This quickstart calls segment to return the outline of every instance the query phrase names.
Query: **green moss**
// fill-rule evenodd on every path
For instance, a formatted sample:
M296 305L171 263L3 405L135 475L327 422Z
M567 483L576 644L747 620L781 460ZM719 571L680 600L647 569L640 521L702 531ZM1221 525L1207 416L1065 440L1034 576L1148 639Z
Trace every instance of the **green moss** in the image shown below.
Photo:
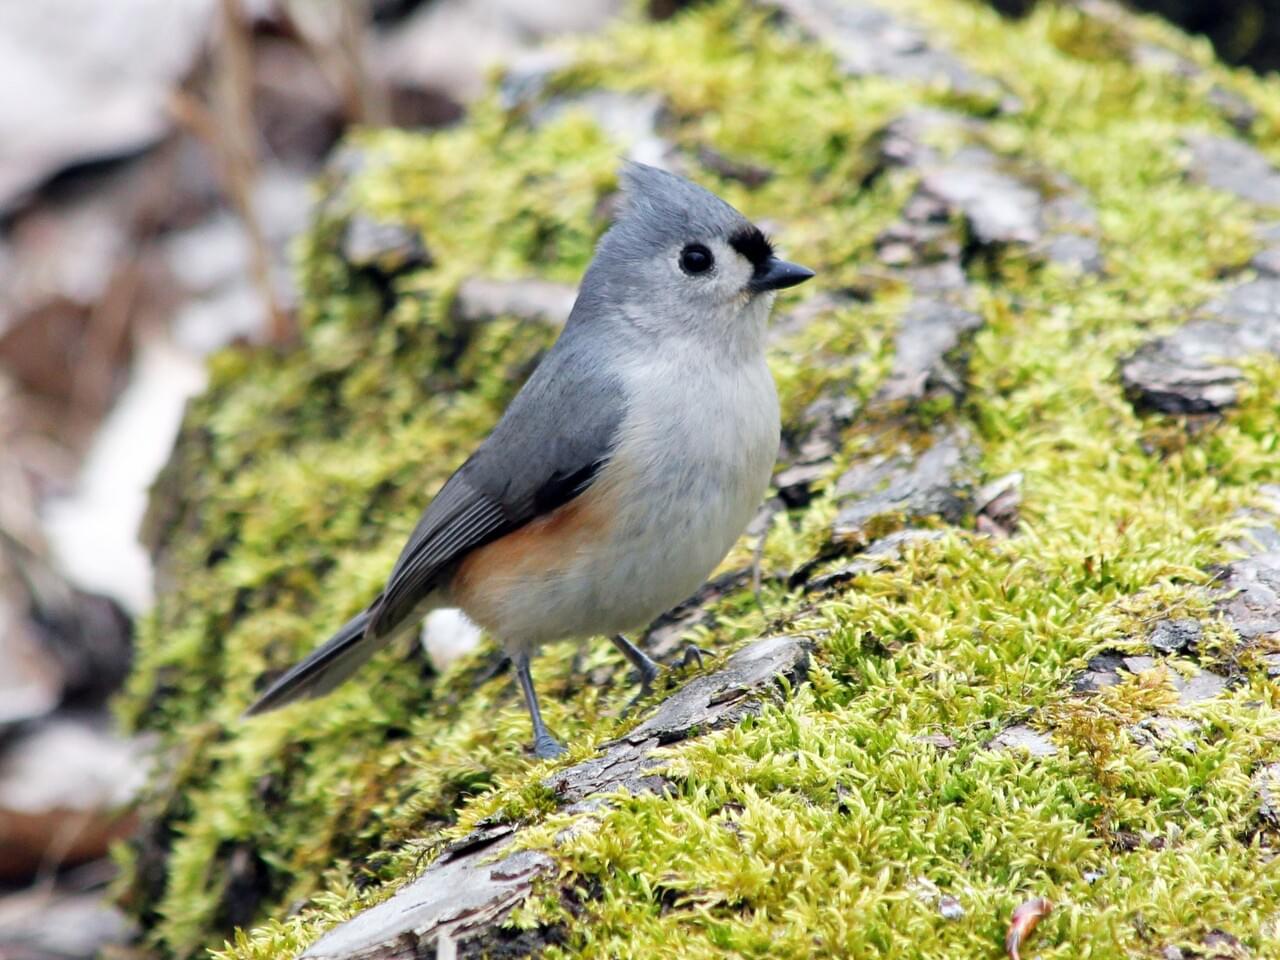
M1253 99L1258 144L1279 157L1280 82L1224 72L1200 47L1147 20L1135 28L1204 64L1207 77L1189 80L1131 67L1124 38L1056 5L1013 23L957 0L912 0L907 6L966 60L1010 86L1024 110L987 119L983 138L1022 168L1061 171L1083 187L1097 209L1108 273L1085 279L1008 254L983 269L976 296L987 323L971 345L966 401L928 414L966 419L979 437L985 476L1024 473L1021 533L1005 541L954 531L815 604L767 579L759 605L745 592L725 599L697 642L723 650L772 629L805 630L822 639L813 676L786 703L741 726L670 751L676 797L620 797L599 825L555 848L565 883L582 891L575 917L552 891L521 909L513 923L568 922L571 953L592 956L993 956L1011 908L1029 895L1049 896L1059 906L1035 935L1039 956L1144 956L1223 927L1259 956L1275 955L1280 882L1248 781L1255 767L1277 758L1277 689L1256 660L1240 658L1241 685L1198 708L1173 708L1166 677L1146 675L1085 704L1068 696L1069 677L1093 651L1132 642L1155 615L1211 615L1199 589L1259 484L1280 481L1278 364L1254 361L1240 409L1190 436L1181 422L1136 417L1114 379L1116 360L1150 334L1176 325L1250 255L1257 211L1183 178L1177 137L1188 126L1226 131L1202 95L1216 81ZM294 953L332 923L390 894L445 839L492 815L538 823L523 842L547 845L564 824L523 751L528 724L507 674L493 676L487 648L433 678L405 651L389 651L330 699L247 724L238 718L262 674L302 654L373 595L424 502L497 417L551 333L511 321L460 331L448 314L453 290L470 273L577 279L604 224L592 213L615 182L616 150L584 116L570 114L536 132L486 103L463 126L434 136L368 130L354 139L366 163L332 198L302 246L303 350L232 352L215 358L211 390L191 408L180 453L163 480L155 519L173 585L140 635L138 664L120 710L131 726L159 730L177 759L150 799L145 837L127 856L122 890L157 954L185 957L218 945L241 923L224 956L271 959ZM771 220L790 254L820 271L809 292L867 289L873 299L830 312L778 346L773 362L788 421L834 383L867 401L887 371L904 291L877 278L872 244L914 186L909 173L867 181L875 131L912 104L962 105L942 92L841 75L827 55L779 30L765 15L725 0L659 25L629 24L584 45L558 87L659 90L670 100L677 143L704 143L773 168L775 177L757 190L701 176L749 214ZM582 758L622 728L623 672L611 650L558 643L538 663L548 719ZM382 283L348 269L336 251L343 219L356 208L420 228L439 265ZM772 522L761 565L783 577L824 549L833 505L825 497ZM1120 730L1159 709L1197 719L1187 747L1143 748ZM982 748L1004 724L1028 721L1055 732L1060 753L1041 760ZM947 922L921 892L935 888L960 898L965 917ZM612 664L614 685L589 685L584 675ZM920 738L940 732L956 741L947 751ZM1214 629L1214 649L1231 656L1226 630ZM726 564L750 562L749 541Z

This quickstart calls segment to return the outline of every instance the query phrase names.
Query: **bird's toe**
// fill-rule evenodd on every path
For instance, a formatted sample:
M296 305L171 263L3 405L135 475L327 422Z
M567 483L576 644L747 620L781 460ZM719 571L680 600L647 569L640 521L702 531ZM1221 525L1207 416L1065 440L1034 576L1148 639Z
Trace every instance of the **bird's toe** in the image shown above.
M534 755L539 759L553 759L563 755L567 752L567 748L548 733L535 739L533 750Z
M704 657L714 659L715 654L711 651L693 644L688 644L684 649L680 663L680 667L686 669L696 664L699 669L704 669Z

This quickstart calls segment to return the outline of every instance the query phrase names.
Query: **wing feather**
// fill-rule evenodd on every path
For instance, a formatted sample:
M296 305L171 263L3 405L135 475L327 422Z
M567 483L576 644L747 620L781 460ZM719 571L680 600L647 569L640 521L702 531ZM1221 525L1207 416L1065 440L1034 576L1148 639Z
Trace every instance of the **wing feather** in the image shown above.
M371 609L366 635L373 639L388 634L416 609L423 598L441 585L453 568L468 552L507 534L570 501L587 489L610 456L624 412L623 392L617 379L599 374L598 357L582 356L581 341L567 331L512 403L492 434L448 481L428 507L406 544L379 599Z

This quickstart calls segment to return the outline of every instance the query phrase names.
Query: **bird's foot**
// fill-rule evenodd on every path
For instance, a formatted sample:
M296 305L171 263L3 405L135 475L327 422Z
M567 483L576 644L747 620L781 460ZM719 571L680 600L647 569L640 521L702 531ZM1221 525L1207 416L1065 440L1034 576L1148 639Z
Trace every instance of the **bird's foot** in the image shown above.
M520 653L513 657L517 680L523 693L530 716L534 738L533 753L538 759L551 759L561 756L567 749L552 736L542 718L531 676L530 659L527 653Z
M533 746L533 755L539 759L556 759L567 752L567 748L557 740L549 733L544 731L541 735L536 737Z
M700 670L704 668L704 657L714 658L715 653L700 647L695 644L690 643L684 648L681 659L680 664L681 669L687 669L695 664Z
M621 637L615 637L614 642L640 673L641 688L622 710L622 716L627 716L641 702L651 695L655 683L663 669L658 663ZM695 664L701 669L704 665L704 657L714 657L713 653L690 643L685 648L676 668L684 670Z

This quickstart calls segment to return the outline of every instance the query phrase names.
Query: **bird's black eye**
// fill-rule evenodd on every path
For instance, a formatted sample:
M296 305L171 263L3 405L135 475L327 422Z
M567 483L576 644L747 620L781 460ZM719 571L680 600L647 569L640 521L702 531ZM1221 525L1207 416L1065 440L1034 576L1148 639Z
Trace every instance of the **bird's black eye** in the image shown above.
M714 259L712 253L704 244L694 243L684 247L680 255L680 267L687 274L693 275L704 273L714 265Z

